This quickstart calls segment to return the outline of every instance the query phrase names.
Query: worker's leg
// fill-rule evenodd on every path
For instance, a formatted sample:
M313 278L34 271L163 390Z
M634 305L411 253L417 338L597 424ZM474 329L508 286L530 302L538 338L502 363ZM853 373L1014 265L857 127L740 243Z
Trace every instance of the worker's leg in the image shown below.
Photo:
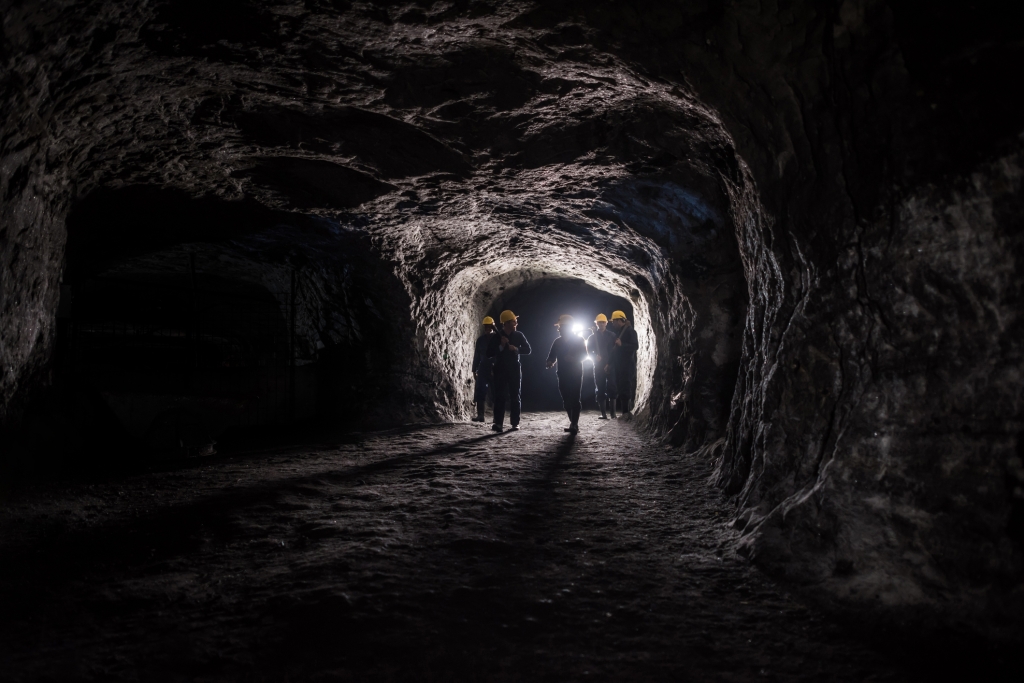
M494 402L494 409L493 424L498 427L503 426L506 404L506 399L508 392L508 382L502 377L495 376L493 380Z
M474 420L480 422L484 422L484 415L485 405L490 378L478 375L475 380L474 401L476 405L477 416Z
M510 424L514 427L519 425L521 416L521 390L522 378L521 372L510 378L508 382L508 392L510 404Z
M582 374L569 378L570 400L570 411L569 415L572 429L577 430L582 407L581 397L583 378Z
M600 419L607 419L606 408L607 396L605 390L606 378L606 374L603 369L595 367L594 372L597 404L601 412Z
M616 417L617 385L615 379L615 375L614 368L610 368L606 376L607 383L606 388L607 401L609 406L609 411L610 418L615 419Z

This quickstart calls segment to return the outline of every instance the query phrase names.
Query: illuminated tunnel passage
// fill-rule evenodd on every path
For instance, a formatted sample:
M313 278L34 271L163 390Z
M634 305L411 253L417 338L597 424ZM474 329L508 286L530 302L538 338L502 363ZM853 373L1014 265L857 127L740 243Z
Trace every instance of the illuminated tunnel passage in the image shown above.
M581 334L586 338L597 314L602 312L609 318L614 310L623 310L630 320L634 319L632 305L625 298L601 291L581 281L568 279L544 279L535 280L500 293L492 307L495 320L502 310L512 310L519 318L518 330L525 334L533 349L532 355L521 359L523 370L523 409L527 411L556 411L562 408L555 371L545 369L545 358L558 333L554 326L561 314L573 315L576 325L582 326ZM584 370L583 400L584 410L595 410L593 368L592 363L586 363Z

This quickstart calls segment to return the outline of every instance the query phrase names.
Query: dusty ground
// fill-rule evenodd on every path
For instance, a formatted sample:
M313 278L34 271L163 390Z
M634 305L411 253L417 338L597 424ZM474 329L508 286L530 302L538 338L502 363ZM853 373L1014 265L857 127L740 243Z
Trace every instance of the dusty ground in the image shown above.
M571 440L558 414L526 414L523 432L494 435L478 424L455 424L358 435L333 443L208 458L183 467L110 478L100 483L45 484L12 493L0 515L0 653L5 680L138 680L142 681L279 680L600 680L831 681L904 680L908 673L793 597L729 551L728 506L706 482L709 464L682 459L620 422L605 423L585 414L582 434Z

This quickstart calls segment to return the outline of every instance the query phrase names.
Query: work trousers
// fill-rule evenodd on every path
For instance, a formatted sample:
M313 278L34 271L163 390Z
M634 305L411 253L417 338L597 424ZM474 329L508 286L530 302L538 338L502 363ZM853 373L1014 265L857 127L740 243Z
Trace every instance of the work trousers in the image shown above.
M521 387L522 381L521 372L510 377L500 374L495 374L493 381L494 417L493 423L499 426L503 425L507 401L510 415L510 424L514 426L519 424L521 415Z
M617 393L619 409L623 412L630 411L632 407L631 404L634 398L634 387L635 367L627 366L612 366Z
M596 393L595 397L600 407L602 400L610 397L614 400L617 394L614 371L605 372L603 365L599 367L595 366L594 371Z
M563 405L572 424L578 423L582 407L581 401L582 381L583 377L582 373L578 374L566 374L560 373L558 376L558 384L560 393L563 401Z
M475 379L474 395L473 402L481 406L485 404L488 390L492 382L492 378L490 372L485 373L479 372Z

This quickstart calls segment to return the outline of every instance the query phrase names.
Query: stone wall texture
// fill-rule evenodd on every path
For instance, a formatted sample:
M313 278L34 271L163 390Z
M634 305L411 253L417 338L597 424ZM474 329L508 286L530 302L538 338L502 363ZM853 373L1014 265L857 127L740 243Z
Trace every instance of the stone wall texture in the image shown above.
M717 483L736 496L742 552L771 572L808 586L824 599L872 618L955 624L1002 633L1022 615L1021 310L1021 114L992 93L1022 68L1015 10L985 2L962 12L873 0L750 2L285 2L0 2L0 423L17 430L46 389L61 279L131 268L157 269L186 250L282 297L287 272L300 277L300 348L310 362L334 356L339 375L361 367L372 396L341 392L335 407L380 421L464 419L468 414L468 337L497 289L544 277L579 279L632 301L642 339L640 424L663 435L683 456L715 459Z

